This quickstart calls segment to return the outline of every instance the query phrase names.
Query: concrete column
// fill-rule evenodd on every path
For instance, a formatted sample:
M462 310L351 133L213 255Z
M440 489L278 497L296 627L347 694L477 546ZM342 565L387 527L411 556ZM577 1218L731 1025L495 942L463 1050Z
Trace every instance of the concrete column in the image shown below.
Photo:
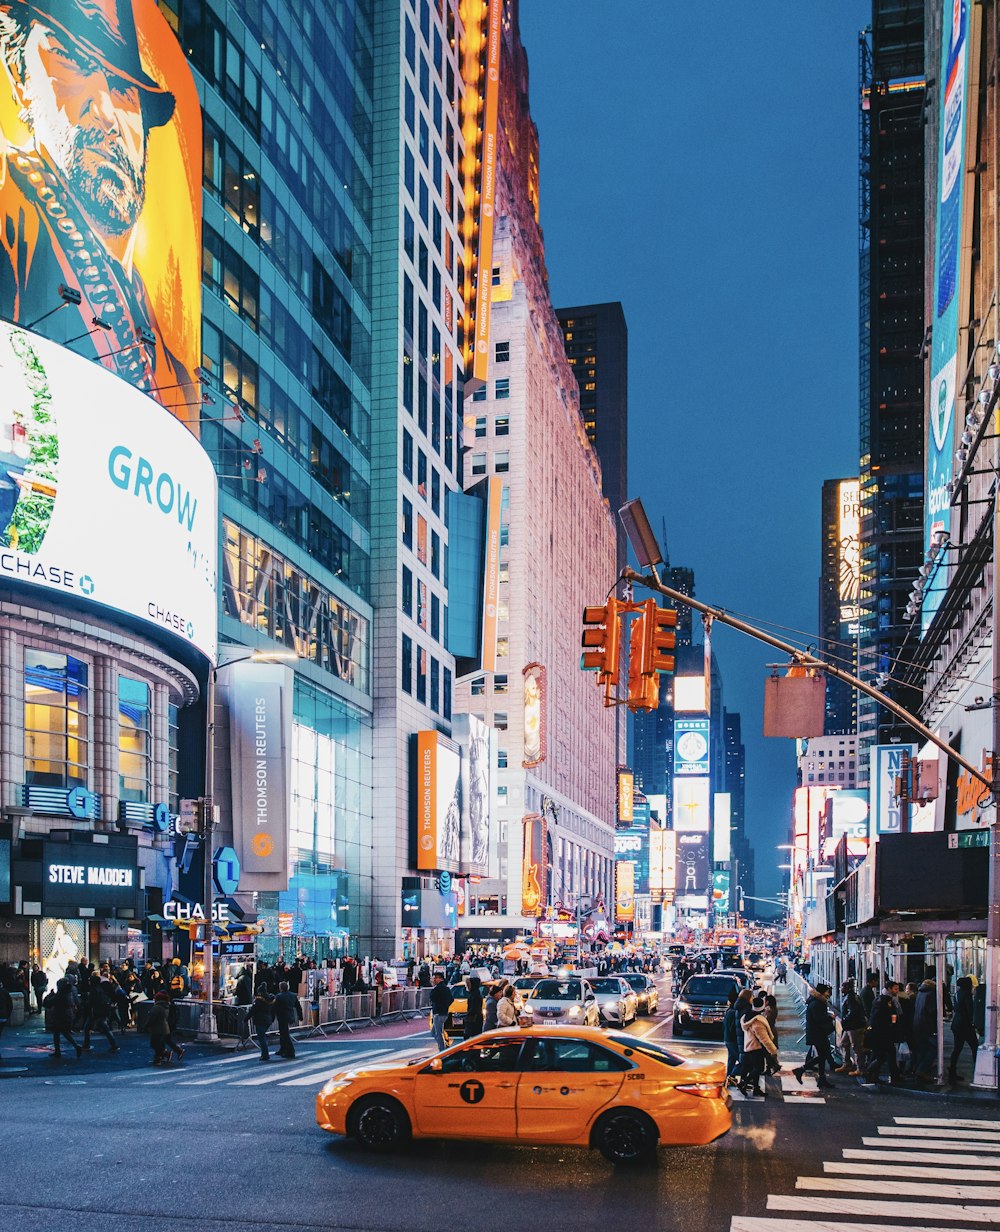
M169 798L169 713L170 691L165 683L157 683L151 686L152 706L151 727L152 757L150 791L150 803L166 802Z
M93 778L92 789L101 796L103 821L98 828L108 830L116 830L119 799L119 747L118 676L116 662L106 655L96 654L93 659L90 698Z
M24 781L24 662L23 645L20 639L11 629L0 630L0 793L0 804L4 807L19 805L20 788Z

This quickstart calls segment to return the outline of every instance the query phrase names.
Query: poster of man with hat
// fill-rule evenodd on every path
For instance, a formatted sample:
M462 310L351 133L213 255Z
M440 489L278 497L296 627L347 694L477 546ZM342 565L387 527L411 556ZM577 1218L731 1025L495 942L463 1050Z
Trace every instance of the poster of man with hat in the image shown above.
M175 36L153 0L0 0L0 316L29 328L45 316L44 332L156 397L187 420L196 416L183 408L199 402L194 372L200 363L201 167L201 116L194 80Z

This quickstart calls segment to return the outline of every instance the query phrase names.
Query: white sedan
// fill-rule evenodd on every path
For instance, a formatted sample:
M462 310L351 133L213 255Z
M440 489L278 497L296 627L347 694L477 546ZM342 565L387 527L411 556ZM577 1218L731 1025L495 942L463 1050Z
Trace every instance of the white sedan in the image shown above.
M530 1013L534 1022L543 1025L600 1026L600 1017L597 1002L591 987L592 981L571 978L565 979L544 978L539 980L525 1002L524 1013Z
M638 1014L638 999L635 992L624 979L618 976L609 976L592 979L589 982L595 996L602 1023L623 1027L634 1021Z

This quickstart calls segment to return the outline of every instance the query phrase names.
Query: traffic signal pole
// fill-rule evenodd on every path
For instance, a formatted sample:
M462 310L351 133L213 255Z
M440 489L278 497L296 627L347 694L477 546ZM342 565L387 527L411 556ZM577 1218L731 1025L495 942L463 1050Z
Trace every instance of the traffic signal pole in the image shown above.
M720 609L702 603L690 596L664 585L655 574L644 575L626 566L621 575L623 579L661 594L676 604L683 604L724 625L731 627L788 655L794 665L815 669L842 681L875 700L931 743L937 747L988 790L992 790L992 783L987 777L914 715L885 694L847 671L796 647Z

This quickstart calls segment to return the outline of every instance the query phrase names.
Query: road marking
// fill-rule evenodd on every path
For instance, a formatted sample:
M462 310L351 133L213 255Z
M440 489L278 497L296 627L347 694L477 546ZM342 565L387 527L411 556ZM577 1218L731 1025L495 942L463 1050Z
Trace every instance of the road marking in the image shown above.
M275 1061L275 1068L251 1078L237 1078L232 1081L232 1086L253 1086L279 1082L287 1078L301 1076L308 1070L312 1078L328 1070L331 1074L343 1072L347 1069L358 1068L356 1066L331 1065L329 1059L318 1060L314 1059L301 1062L293 1068L286 1067ZM380 1053L375 1056L363 1058L365 1064L384 1059L390 1059L387 1053Z
M981 1141L970 1143L963 1137L959 1140L947 1140L875 1137L862 1137L862 1143L867 1146L907 1149L933 1150L945 1152L956 1151L966 1151L971 1148L979 1152L1000 1152L1000 1145Z
M986 1142L992 1142L1000 1144L1000 1133L989 1130L976 1131L965 1129L956 1129L929 1127L916 1127L894 1126L890 1127L878 1126L878 1133L897 1137L955 1139L967 1142L971 1139L981 1139Z
M279 1085L286 1087L308 1086L317 1082L317 1076L314 1072L300 1077L295 1077L289 1080L282 1075ZM434 1054L423 1049L419 1049L412 1053L413 1060L417 1057L424 1057L429 1060ZM403 1064L411 1058L411 1053L400 1054L399 1063Z
M956 1167L888 1166L881 1164L845 1162L823 1162L824 1172L863 1176L884 1176L905 1179L949 1180L956 1177ZM995 1169L987 1170L973 1169L961 1167L961 1181L1000 1182L1000 1172Z
M807 1212L822 1216L837 1214L899 1219L926 1219L929 1210L938 1220L960 1220L992 1226L1000 1226L1000 1210L994 1208L974 1207L952 1204L936 1204L931 1208L925 1203L895 1202L861 1198L818 1197L797 1194L793 1195L768 1195L767 1210ZM825 1232L827 1225L824 1219L822 1223L810 1222L814 1232Z
M963 1119L957 1118L928 1118L906 1117L893 1117L896 1125L911 1125L952 1126L958 1128L974 1128L992 1129L1000 1132L1000 1121L994 1120Z
M897 1162L934 1163L941 1164L946 1163L963 1167L968 1166L997 1167L1000 1162L995 1156L985 1155L948 1154L932 1151L911 1151L907 1148L905 1156L898 1151L871 1149L844 1149L843 1154L845 1159L880 1161L892 1163Z
M959 1184L943 1184L915 1182L888 1179L879 1181L878 1192L886 1195L959 1199L976 1199L982 1201L1000 1201L1000 1197L995 1186L979 1186ZM797 1177L796 1189L817 1190L831 1193L842 1192L857 1193L859 1181L845 1177L822 1176L818 1177Z

